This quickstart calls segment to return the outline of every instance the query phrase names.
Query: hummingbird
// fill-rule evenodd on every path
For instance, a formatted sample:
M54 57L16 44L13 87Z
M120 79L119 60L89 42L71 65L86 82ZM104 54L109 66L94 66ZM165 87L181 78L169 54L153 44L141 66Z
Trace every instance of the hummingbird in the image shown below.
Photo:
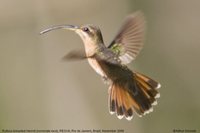
M113 40L109 45L105 45L101 31L99 27L92 24L88 24L79 26L71 25L59 25L53 26L40 32L40 34L43 34L53 30L62 29L72 30L80 36L84 44L85 52L77 51L72 51L67 54L64 58L68 60L80 60L87 59L91 67L102 77L103 81L109 85L108 93L109 97L108 98L109 110L110 114L115 114L119 119L126 118L127 120L131 120L135 112L140 117L153 111L153 106L157 104L157 100L160 96L158 89L162 86L158 82L147 76L136 71L129 69L127 65L133 61L142 49L144 41L145 29L145 18L143 13L139 11L131 14L126 17L120 29L116 35Z

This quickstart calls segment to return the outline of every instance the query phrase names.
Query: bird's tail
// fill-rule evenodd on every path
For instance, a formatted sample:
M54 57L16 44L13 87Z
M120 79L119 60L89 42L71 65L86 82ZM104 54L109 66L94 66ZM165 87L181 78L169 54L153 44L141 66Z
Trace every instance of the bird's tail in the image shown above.
M119 119L120 119L124 117L128 120L131 120L133 116L133 112L135 112L140 116L144 115L153 111L152 105L156 105L157 103L156 98L157 98L161 97L157 89L161 86L159 83L144 75L139 73L133 73L133 79L131 80L120 82L113 82L110 87L109 90L109 109L111 114L117 113L116 114Z

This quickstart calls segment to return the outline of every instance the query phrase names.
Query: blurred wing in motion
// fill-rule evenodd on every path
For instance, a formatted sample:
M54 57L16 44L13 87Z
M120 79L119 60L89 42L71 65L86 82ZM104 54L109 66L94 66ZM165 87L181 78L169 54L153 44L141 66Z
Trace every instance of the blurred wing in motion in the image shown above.
M74 50L72 51L71 51L65 55L62 59L63 60L68 61L72 61L83 60L89 58L89 56L88 58L83 50Z
M145 23L144 16L141 12L137 12L135 13L130 15L126 18L124 23L119 31L117 35L108 47L109 48L120 57L118 58L120 59L122 64L127 64L134 60L142 48L144 39Z

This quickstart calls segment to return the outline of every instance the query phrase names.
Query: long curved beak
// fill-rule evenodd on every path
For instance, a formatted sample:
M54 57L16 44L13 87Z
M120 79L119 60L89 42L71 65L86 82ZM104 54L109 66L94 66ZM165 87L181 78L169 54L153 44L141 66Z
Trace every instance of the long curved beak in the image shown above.
M74 31L80 28L78 26L70 25L56 25L58 26L53 26L44 30L40 32L40 35L51 31L59 29L63 29L74 30Z

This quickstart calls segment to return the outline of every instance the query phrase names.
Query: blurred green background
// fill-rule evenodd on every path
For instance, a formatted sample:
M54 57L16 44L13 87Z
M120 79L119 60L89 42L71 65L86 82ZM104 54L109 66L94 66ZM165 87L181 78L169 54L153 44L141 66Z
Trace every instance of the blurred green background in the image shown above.
M12 0L0 0L0 107L0 129L107 129L124 129L126 133L168 133L173 132L173 129L194 129L198 132L200 128L200 104L199 100L200 89L199 76L200 70L200 0L169 0L165 1L153 0L109 0L58 0L20 0L16 1ZM38 33L51 25L62 24L82 24L91 23L100 26L104 37L104 41L108 44L116 34L125 16L139 9L144 12L147 22L147 28L146 40L143 51L130 66L130 68L141 72L159 81L162 85L160 91L161 97L158 101L158 105L154 107L154 112L141 118L136 115L132 121L122 120L118 120L116 116L111 116L108 111L107 104L108 92L107 90L108 86L103 84L99 76L91 68L86 61L76 62L64 62L60 60L65 54L71 50L84 48L82 42L78 36L72 32L60 30L41 36Z

